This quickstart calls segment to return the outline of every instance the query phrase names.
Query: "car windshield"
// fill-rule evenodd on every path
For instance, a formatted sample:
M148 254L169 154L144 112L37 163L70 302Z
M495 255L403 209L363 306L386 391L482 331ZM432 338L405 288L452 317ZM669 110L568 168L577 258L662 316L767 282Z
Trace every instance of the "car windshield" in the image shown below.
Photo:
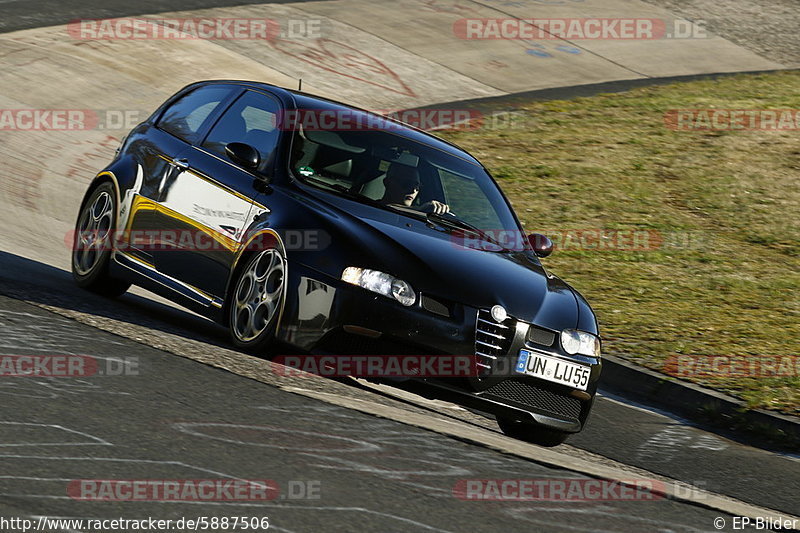
M434 202L447 205L452 215L467 225L487 232L520 230L506 201L492 180L481 166L431 146L417 142L397 133L374 129L365 129L350 131L326 131L299 126L294 134L290 165L294 175L303 182L379 206L384 206L410 216L423 216Z

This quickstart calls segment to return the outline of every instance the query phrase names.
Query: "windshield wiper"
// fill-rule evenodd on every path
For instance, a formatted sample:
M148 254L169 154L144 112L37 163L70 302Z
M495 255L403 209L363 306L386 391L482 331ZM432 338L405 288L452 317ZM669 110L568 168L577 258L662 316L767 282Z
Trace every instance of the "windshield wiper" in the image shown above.
M445 214L427 213L427 219L439 223L439 224L453 228L466 230L478 235L482 239L499 247L497 251L505 253L511 251L485 233L484 231L469 223L451 214Z

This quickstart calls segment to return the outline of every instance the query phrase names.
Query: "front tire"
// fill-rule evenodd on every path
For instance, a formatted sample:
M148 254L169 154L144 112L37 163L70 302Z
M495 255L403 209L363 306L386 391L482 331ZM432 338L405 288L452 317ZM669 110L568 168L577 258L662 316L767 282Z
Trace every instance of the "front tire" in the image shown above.
M260 351L268 347L274 339L283 304L286 278L286 259L277 248L259 252L250 257L236 279L228 307L229 328L233 342L238 348L250 351Z
M507 436L546 447L554 447L563 443L570 434L564 432L533 424L521 422L500 417L497 417L498 424L502 432Z
M129 289L130 283L112 278L109 274L109 263L113 245L112 238L114 231L117 210L114 187L109 183L103 183L94 190L79 214L75 229L72 256L72 274L77 285L82 288L109 298L119 297Z

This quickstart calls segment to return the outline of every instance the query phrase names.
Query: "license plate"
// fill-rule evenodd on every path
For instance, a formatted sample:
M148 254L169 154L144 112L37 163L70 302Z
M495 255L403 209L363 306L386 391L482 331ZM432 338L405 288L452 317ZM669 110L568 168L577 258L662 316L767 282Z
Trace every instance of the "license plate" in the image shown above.
M526 350L521 350L516 367L517 372L585 391L588 387L588 383L591 371L589 366L573 363L557 358L544 355Z

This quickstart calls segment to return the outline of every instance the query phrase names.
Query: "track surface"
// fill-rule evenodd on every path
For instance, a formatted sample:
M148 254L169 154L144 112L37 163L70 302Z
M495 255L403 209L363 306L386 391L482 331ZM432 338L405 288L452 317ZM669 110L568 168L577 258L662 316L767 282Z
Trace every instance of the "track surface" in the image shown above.
M12 299L0 298L0 354L74 354L136 357L139 375L51 380L3 377L0 387L4 408L0 446L0 516L157 517L248 515L269 517L275 531L711 531L718 512L674 501L575 504L462 502L451 495L456 480L470 478L557 478L578 475L406 425L284 392L286 381L263 369L255 380L239 376L252 366L247 357L230 349L225 332L202 319L137 290L112 303L74 289L65 267L69 260L62 236L71 226L85 182L109 159L121 131L0 133L0 155L5 159L1 179L0 293L53 308L85 325ZM756 449L616 398L604 390L587 429L558 449L569 456L627 468L633 473L672 478L753 504L799 516L800 468L799 458ZM146 50L121 43L118 48L93 50L60 41L59 28L40 33L19 35L0 43L0 60L7 69L0 100L3 107L80 107L149 110L185 80L214 75L188 69L155 72L150 80L127 71L109 92L87 73L118 73L120 57L136 57ZM282 500L257 506L159 503L75 503L66 496L66 484L73 479L194 479L215 478L274 479L286 493L290 482L318 481L323 489L318 500ZM134 15L165 11L160 0L103 3L0 0L0 32L64 23L76 18ZM587 82L614 78L600 61L598 71L577 54L557 68L529 69L527 79L517 77L498 89L453 73L464 65L442 66L437 75L460 80L447 100L501 94L517 85L531 87L531 75L547 87L568 79L558 74L581 72ZM295 387L404 408L421 416L444 417L469 427L496 428L493 421L470 412L424 401L405 403L353 386L321 380L300 380ZM311 84L324 89L342 84L347 99L365 98L368 105L406 107L438 101L404 95L358 80L346 82L305 66ZM342 1L275 3L279 13L320 13L344 18ZM250 68L226 47L199 43L187 60L206 52L232 70ZM233 13L248 13L248 1L196 0L170 3L169 10L230 7ZM264 64L270 57L261 55L256 77L274 81L295 79L304 69L284 57L286 71L271 71ZM424 5L477 7L523 13L517 2L435 2ZM401 75L411 47L387 48L381 40L365 40L377 55L397 52ZM183 48L149 49L147 58L180 57ZM745 53L741 61L767 68L772 64ZM418 95L433 98L419 82ZM64 84L58 67L71 73ZM119 100L126 87L132 101ZM86 324L116 332L112 336ZM641 77L630 72L615 78ZM228 367L233 374L207 365ZM438 80L430 88L442 90Z
M0 318L3 324L3 349L18 354L79 354L103 358L113 354L136 362L135 375L84 378L80 380L23 378L5 379L0 385L4 405L0 487L2 516L93 518L160 518L244 516L270 517L271 530L299 532L330 531L463 531L466 525L472 531L499 532L540 528L549 531L580 531L589 519L593 528L609 531L703 531L721 513L671 501L593 503L589 504L464 502L453 497L452 490L458 480L508 478L571 479L579 476L449 439L440 435L289 394L236 375L167 354L4 297L0 299ZM284 497L271 502L202 503L74 502L66 492L71 479L218 479L274 480ZM318 488L318 498L294 500L290 491L300 486ZM37 335L46 324L46 337Z

